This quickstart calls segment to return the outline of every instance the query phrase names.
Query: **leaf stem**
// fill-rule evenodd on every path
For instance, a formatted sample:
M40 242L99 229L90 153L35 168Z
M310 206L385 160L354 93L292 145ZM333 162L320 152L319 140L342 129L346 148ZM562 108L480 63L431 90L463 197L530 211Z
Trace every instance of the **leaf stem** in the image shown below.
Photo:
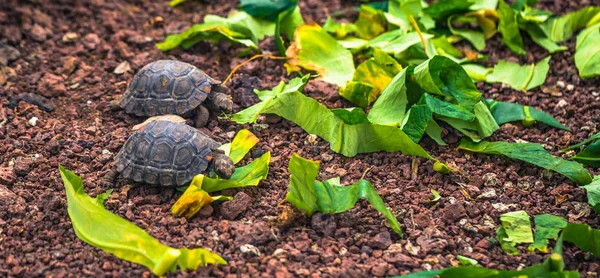
M232 77L234 73L238 70L244 65L256 59L261 58L271 59L278 60L287 59L287 57L277 56L272 55L268 54L257 54L234 67L234 68L223 82L223 84L226 84Z
M424 49L426 55L429 57L429 53L428 55L426 44L422 33L414 17L415 16L410 15L409 18L409 19L411 23L415 29L419 36Z

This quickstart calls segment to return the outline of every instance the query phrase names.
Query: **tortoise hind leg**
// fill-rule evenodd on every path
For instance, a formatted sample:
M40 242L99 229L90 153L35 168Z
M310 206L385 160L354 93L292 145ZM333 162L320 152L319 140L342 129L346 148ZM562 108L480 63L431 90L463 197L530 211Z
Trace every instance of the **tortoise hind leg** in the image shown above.
M204 127L208 122L210 114L207 108L202 105L200 105L196 108L196 112L194 120L195 124L197 128Z

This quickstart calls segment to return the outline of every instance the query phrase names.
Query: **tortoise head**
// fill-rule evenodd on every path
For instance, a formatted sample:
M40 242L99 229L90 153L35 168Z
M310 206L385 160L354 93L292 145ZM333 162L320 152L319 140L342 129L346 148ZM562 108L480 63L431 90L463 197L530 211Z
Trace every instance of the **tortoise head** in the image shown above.
M220 111L222 111L226 113L231 113L233 110L233 102L231 98L227 93L229 90L228 88L222 85L217 85L213 87L213 92L211 93L212 97L212 103L214 107L215 108Z
M226 155L222 153L216 153L213 158L212 161L212 167L214 171L218 176L222 178L229 179L235 171L235 167L234 163L231 159L231 158Z

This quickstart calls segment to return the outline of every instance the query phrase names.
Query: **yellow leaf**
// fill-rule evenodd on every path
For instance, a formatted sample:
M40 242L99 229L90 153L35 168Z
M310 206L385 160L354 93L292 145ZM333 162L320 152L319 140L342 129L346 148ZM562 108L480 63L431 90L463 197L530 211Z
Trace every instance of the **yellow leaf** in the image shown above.
M204 207L212 202L213 198L205 191L201 189L202 183L205 175L196 175L187 189L183 194L172 207L171 210L172 213L177 216L182 216L189 219L202 209Z

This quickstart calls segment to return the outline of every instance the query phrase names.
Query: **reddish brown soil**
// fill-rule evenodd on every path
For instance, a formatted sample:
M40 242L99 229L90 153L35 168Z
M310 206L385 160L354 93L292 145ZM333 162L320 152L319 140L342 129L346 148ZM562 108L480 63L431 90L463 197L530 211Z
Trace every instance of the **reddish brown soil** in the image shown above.
M146 64L157 59L172 58L194 64L221 81L242 59L234 57L244 49L224 43L201 43L187 51L160 52L154 45L168 33L173 33L202 20L205 14L226 15L238 3L187 3L179 9L168 8L166 1L91 0L87 1L8 1L0 3L0 43L15 47L22 55L2 70L7 79L0 88L0 277L122 276L133 277L152 276L146 268L117 258L84 243L76 237L69 220L63 186L57 168L59 163L81 175L91 196L110 188L116 189L107 202L107 208L135 223L166 244L177 247L206 247L222 255L230 263L226 266L202 268L193 272L178 272L170 276L263 276L364 277L397 275L427 269L437 269L457 265L456 255L470 256L490 268L514 269L542 262L544 255L530 254L521 246L522 256L510 257L489 240L499 224L498 215L511 210L525 209L530 215L551 213L599 227L598 218L586 203L585 192L567 179L533 166L504 158L455 151L459 137L451 129L445 138L451 145L443 148L427 138L420 143L435 156L457 167L471 177L471 181L431 171L431 162L419 159L418 175L411 171L412 158L396 153L363 154L349 159L332 152L327 143L320 139L312 145L303 130L286 120L271 125L265 129L239 125L213 117L205 131L225 143L241 128L251 128L261 140L252 158L271 150L273 158L269 177L257 187L238 190L248 195L237 198L248 203L237 206L217 206L190 220L173 217L168 210L180 193L172 189L148 188L122 180L110 187L100 187L100 179L111 165L111 161L131 132L130 128L144 119L109 110L109 102L124 91L133 74ZM598 79L580 81L573 60L574 42L572 38L568 51L553 56L549 75L543 88L526 94L498 85L478 84L486 97L532 105L550 113L574 130L573 134L540 125L527 129L517 123L504 125L491 139L513 142L517 139L541 143L556 155L558 149L595 133L600 111ZM383 217L363 201L347 213L297 220L288 227L274 226L289 180L287 165L293 151L322 162L321 180L340 175L344 183L356 182L369 167L366 175L401 222L407 238L401 239L390 231ZM255 61L243 67L230 84L238 111L256 101L251 87L268 88L288 78L281 61ZM533 63L548 54L526 38L528 55L517 57L500 44L498 37L488 42L489 66L501 58L523 63ZM600 261L569 245L565 252L566 267L596 278ZM323 23L328 13L357 4L311 0L300 3L305 17ZM331 107L348 106L337 95L337 87L318 81L310 81L304 92ZM24 101L10 109L8 98L23 93L34 93L49 97L56 108L53 112L46 112ZM560 14L587 5L586 1L547 1L539 8L548 8ZM439 191L443 197L437 205L427 203L430 188ZM121 75L112 72L124 60L131 64L132 71ZM259 255L239 251L243 243L258 246ZM62 42L66 32L75 32L79 38L74 42ZM233 221L223 217L233 215L229 209L242 207L242 212ZM261 46L274 51L272 39L267 39ZM464 196L457 182L465 182L464 189L473 199ZM39 119L34 127L27 123L33 116ZM165 22L151 23L159 15ZM498 204L510 206L503 211Z

